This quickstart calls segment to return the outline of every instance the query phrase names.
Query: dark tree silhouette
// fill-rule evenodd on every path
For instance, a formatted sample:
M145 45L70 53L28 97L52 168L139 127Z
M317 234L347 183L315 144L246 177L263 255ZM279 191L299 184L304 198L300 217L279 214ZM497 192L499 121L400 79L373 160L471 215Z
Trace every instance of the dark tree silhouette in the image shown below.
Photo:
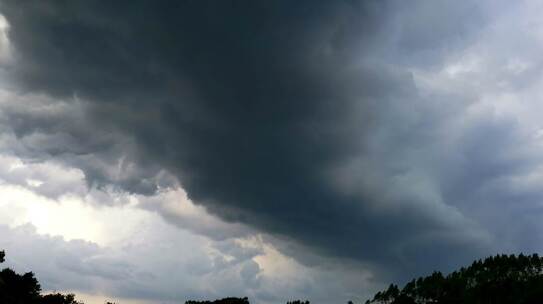
M439 303L447 304L451 303L480 304L530 304L543 302L543 259L536 254L529 256L521 255L498 255L475 261L467 268L462 268L444 277L440 272L435 272L429 276L415 279L406 284L402 290L392 284L385 290L377 293L372 300L369 300L365 303L388 304L406 304Z
M6 268L0 271L0 303L20 304L35 303L39 300L39 293L41 289L39 284L33 273L30 272L20 275L8 268ZM4 263L5 254L2 250L0 254L0 261Z
M75 296L76 295L72 294L65 295L58 293L54 294L50 294L42 296L39 302L39 304L83 304L80 302L75 301Z
M366 304L509 304L528 304L543 303L543 259L536 254L529 256L521 255L498 255L475 261L469 267L460 269L445 276L440 272L435 272L428 276L415 279L409 282L401 289L396 285L390 284L387 289L377 292L371 300L366 301ZM75 295L71 294L66 295L58 293L42 295L40 285L32 272L19 274L8 268L0 270L0 304L84 304L75 300ZM185 304L249 304L248 298L229 297L212 301L186 301ZM306 300L287 301L287 304L311 304ZM5 253L0 250L0 263L4 262ZM104 304L115 304L110 301ZM351 300L346 304L354 304Z
M249 304L249 301L247 297L241 298L232 297L228 297L228 298L219 299L212 301L198 301L190 300L185 302L185 304Z
M31 271L21 275L8 268L4 268L0 273L0 303L4 304L82 304L82 303L75 301L75 296L72 294L64 295L57 293L58 294L40 295L41 287L37 280ZM0 263L4 262L5 255L4 251L0 251Z

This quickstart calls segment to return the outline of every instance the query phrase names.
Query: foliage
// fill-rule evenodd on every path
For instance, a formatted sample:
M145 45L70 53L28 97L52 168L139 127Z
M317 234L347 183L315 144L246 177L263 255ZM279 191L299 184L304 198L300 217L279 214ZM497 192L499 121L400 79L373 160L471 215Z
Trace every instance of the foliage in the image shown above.
M38 303L41 304L83 304L83 303L75 301L75 295L73 294L69 294L65 295L58 293L54 294L43 295Z
M228 298L219 299L212 301L198 301L190 300L185 302L185 304L249 304L249 301L247 297L241 298L232 297L228 297Z
M28 272L24 274L19 274L8 268L6 268L0 271L0 303L19 304L82 304L82 303L75 301L75 297L73 294L63 295L58 293L54 294L44 295L40 295L41 287L37 280L32 272ZM5 255L3 251L0 251L0 262L3 262Z
M522 304L543 303L543 259L536 254L529 256L521 255L498 255L475 261L469 267L460 269L445 276L440 272L435 272L428 276L415 279L409 282L401 289L396 285L390 284L387 289L376 293L373 299L366 301L366 304L454 304L458 303L467 304ZM76 301L73 294L64 295L59 293L42 295L40 285L32 272L19 274L8 268L0 270L0 303L19 304L84 304ZM229 297L212 301L186 301L185 304L249 304L248 298ZM293 300L286 304L310 304L309 301ZM4 262L5 253L0 250L0 263ZM354 304L350 300L347 304ZM109 301L105 304L114 304Z
M540 303L543 298L543 259L536 254L529 256L521 255L498 255L475 261L469 268L462 268L444 277L440 272L435 272L429 276L414 279L405 285L401 290L395 285L391 284L386 290L378 292L371 301L370 299L365 303L386 304L426 304L430 303L443 304L456 303L499 304L503 303L516 304Z
M39 298L40 286L33 273L29 272L22 275L17 274L12 270L7 268L0 271L0 303L11 303L15 304L32 303L36 302Z

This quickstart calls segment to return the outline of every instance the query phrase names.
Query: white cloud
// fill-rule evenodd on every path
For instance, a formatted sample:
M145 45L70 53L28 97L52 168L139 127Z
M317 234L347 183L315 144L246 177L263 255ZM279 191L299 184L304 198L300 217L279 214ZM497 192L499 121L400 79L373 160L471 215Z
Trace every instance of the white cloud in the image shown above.
M226 223L208 214L203 207L193 205L182 189L166 189L153 196L138 195L104 189L88 189L80 171L49 162L27 163L13 156L0 155L0 198L0 247L7 250L8 258L7 265L19 271L34 271L46 291L74 292L88 304L101 303L106 299L127 303L176 303L191 298L217 298L229 296L249 296L255 303L274 303L280 298L310 298L317 302L331 300L329 295L343 294L347 297L363 299L360 294L351 294L344 288L355 281L369 281L372 276L365 272L332 284L326 283L326 288L314 288L348 273L338 267L325 269L305 266L280 252L256 232L239 224ZM58 186L62 189L75 188L51 197L42 187L46 185ZM378 286L366 282L365 287L372 291Z

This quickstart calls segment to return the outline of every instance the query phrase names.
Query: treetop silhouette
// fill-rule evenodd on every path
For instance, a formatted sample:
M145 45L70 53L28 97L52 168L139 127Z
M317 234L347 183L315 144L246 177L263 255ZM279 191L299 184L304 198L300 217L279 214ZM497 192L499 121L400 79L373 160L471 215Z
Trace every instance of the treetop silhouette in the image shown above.
M198 301L190 300L185 302L185 304L249 304L249 301L247 297L240 298L232 297L226 297L228 298L219 299L212 301L208 301L206 300L202 301Z
M72 294L65 295L58 293L54 294L40 295L41 287L37 280L31 271L21 275L11 269L6 268L0 271L0 303L4 304L82 304L82 303L75 301L75 296ZM5 252L0 250L0 263L4 262L5 258Z
M536 254L528 256L520 253L520 255L498 255L475 261L467 268L463 267L445 276L440 272L435 272L428 276L411 280L401 290L396 284L390 284L387 289L377 292L371 300L366 301L366 304L471 304L526 304L543 303L543 259ZM58 293L42 295L40 285L32 272L19 274L8 268L0 270L0 304L84 304L75 300L75 296L71 294L62 294ZM250 304L248 297L239 298L230 297L211 301L186 301L185 304ZM310 304L309 301L293 300L286 304ZM0 263L5 261L5 252L0 250ZM351 300L347 304L354 304ZM109 301L105 304L114 304Z
M471 266L453 272L446 276L439 272L435 272L428 276L414 279L408 283L400 290L397 285L392 284L385 290L377 293L372 300L369 300L365 303L386 304L404 304L441 303L446 304L450 303L481 304L485 303L500 304L527 304L543 302L543 259L536 254L529 256L521 255L497 255L473 262Z

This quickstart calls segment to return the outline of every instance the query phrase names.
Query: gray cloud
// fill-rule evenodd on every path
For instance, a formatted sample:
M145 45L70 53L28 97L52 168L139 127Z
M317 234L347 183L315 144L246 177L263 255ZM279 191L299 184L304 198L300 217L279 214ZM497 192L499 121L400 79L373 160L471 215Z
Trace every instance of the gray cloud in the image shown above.
M132 139L113 129L98 125L86 115L86 111L90 105L73 97L66 101L60 101L41 94L15 94L9 90L3 89L0 105L0 124L4 130L0 139L0 146L4 154L12 155L31 163L37 163L54 158L61 160L64 165L82 169L89 188L96 187L101 188L114 185L132 192L151 194L156 192L159 187L170 187L177 183L175 179L156 164L140 160L135 163L134 143ZM53 185L43 185L41 193L54 198L77 189L61 187L62 183ZM2 175L11 181L18 178L17 170ZM48 179L44 176L35 176L37 180ZM41 175L47 174L46 170L42 170ZM38 172L33 169L33 175Z
M143 238L128 240L123 246L111 247L101 247L96 244L79 240L66 241L60 237L37 234L35 228L29 224L12 228L0 224L0 248L5 249L7 254L6 267L11 267L19 272L33 271L46 291L61 291L92 294L103 294L112 298L147 300L151 303L178 303L188 299L218 298L235 295L249 296L254 303L275 303L286 298L309 297L316 302L330 303L339 295L361 300L368 296L368 291L376 288L370 283L353 293L345 286L349 284L357 286L368 279L367 275L345 270L340 267L318 268L306 268L294 263L287 264L289 271L275 274L263 269L253 258L266 253L261 244L241 245L238 241L231 239L216 242L170 226L159 220L158 222L147 222L137 234Z
M149 238L146 246L129 246L125 248L104 248L92 243L77 240L68 242L59 237L38 235L31 224L11 229L0 225L1 245L6 250L8 257L6 266L12 267L17 271L34 271L44 290L62 290L92 293L105 293L113 297L134 298L170 301L181 301L193 297L218 296L229 294L240 294L250 292L253 287L244 285L245 281L255 281L258 273L258 264L255 270L253 261L245 255L234 256L237 263L218 264L198 244L203 240L186 233L178 233L174 239L188 241L195 247L191 249L181 246L174 252L176 259L160 249L160 238ZM232 286L222 286L216 282L207 281L207 288L203 288L203 282L213 275L220 277L229 276ZM180 254L186 259L179 263ZM231 250L224 254L236 254ZM234 249L236 245L231 243L230 248ZM144 255L140 257L135 252Z
M176 177L193 201L225 220L242 223L299 243L318 254L364 262L397 279L435 269L447 270L476 257L498 250L527 249L525 240L506 244L497 241L504 228L499 224L510 220L509 201L526 201L523 208L510 207L512 212L524 216L541 194L535 189L514 192L509 187L511 178L531 175L541 160L536 145L522 124L482 109L480 115L472 112L493 79L480 86L442 77L443 70L477 46L480 38L492 31L496 11L506 5L472 1L462 3L419 1L405 3L380 1L239 3L175 2L136 2L128 6L119 2L70 2L56 3L3 1L0 9L10 24L9 38L14 50L14 63L9 67L10 79L20 92L37 92L47 96L53 105L65 103L71 107L80 99L85 104L78 115L14 109L4 118L14 135L42 153L56 157L83 170L88 180L102 184L114 184L130 192L150 194L159 189L157 176L163 170ZM122 178L113 178L107 172L124 157L133 165ZM284 247L284 251L304 261L304 254ZM247 264L243 273L254 274L254 265ZM518 85L519 78L511 77L510 85ZM164 185L174 185L168 177Z

